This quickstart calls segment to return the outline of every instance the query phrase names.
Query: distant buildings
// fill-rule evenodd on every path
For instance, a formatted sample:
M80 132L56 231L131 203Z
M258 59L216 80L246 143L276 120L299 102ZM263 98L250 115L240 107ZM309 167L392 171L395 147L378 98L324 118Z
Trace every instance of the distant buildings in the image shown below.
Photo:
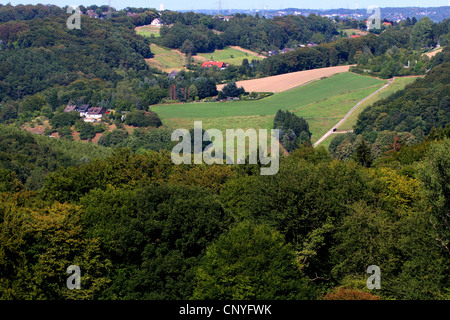
M68 104L64 110L64 112L70 112L75 111L79 113L80 117L83 117L85 122L95 122L100 120L106 112L106 109L102 107L90 107L89 105L85 104L79 106Z
M93 10L87 10L86 13L90 18L99 18L99 15Z
M162 26L162 23L160 19L159 18L155 18L151 23L151 25L156 26Z
M224 70L227 66L227 64L223 62L210 61L206 61L202 63L202 67L210 67L217 66L219 69Z
M171 79L175 79L176 75L180 72L178 70L174 70L172 71L168 74L169 79L170 78Z

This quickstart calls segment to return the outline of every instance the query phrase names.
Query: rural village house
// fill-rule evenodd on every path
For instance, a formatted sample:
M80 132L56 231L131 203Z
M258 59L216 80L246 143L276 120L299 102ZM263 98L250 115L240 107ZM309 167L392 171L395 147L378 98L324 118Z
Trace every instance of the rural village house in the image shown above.
M88 122L92 122L100 120L106 112L106 109L102 107L91 107L86 104L84 104L79 106L75 105L67 105L65 109L64 108L64 112L68 112L75 111L79 113L80 117L84 117L84 121Z
M216 66L222 70L224 70L227 66L227 64L223 62L210 61L206 61L202 63L202 67L209 67Z

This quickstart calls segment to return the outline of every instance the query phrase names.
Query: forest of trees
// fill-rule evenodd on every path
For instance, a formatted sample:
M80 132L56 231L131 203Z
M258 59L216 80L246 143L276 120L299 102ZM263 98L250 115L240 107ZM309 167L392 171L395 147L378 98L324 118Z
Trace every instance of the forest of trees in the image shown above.
M444 219L449 210L448 175L450 140L444 135L421 144L421 157L399 163L389 162L368 168L353 161L333 161L324 148L301 147L281 160L279 173L273 176L260 176L258 165L173 165L168 152L147 151L139 155L125 149L116 149L108 158L52 171L38 191L30 191L14 173L16 168L2 170L0 176L4 193L0 195L0 223L1 299L319 299L348 289L358 297L390 299L448 299L450 261L448 247L449 231ZM370 291L365 285L366 267L372 264L380 266L382 273L382 290ZM81 290L66 289L66 268L73 264L79 265L83 273ZM402 173L402 169L412 165L417 168L413 176ZM396 157L407 156L411 151L404 149L396 151ZM11 131L9 135L18 139L23 133Z
M311 146L311 133L307 121L291 112L279 110L275 116L273 128L280 130L280 141L285 149L290 152L301 146L307 145Z
M164 11L161 15L162 22L168 25L174 24L170 28L166 26L161 27L161 44L170 48L181 49L186 40L194 44L195 52L211 52L215 49L221 49L226 46L234 45L260 52L292 46L311 41L319 43L329 41L338 33L335 26L331 20L314 14L307 17L299 16L276 17L272 20L244 14L236 14L228 22L216 17L193 13L179 13Z
M44 6L0 6L0 174L0 299L23 300L92 300L187 299L228 300L381 299L411 300L450 299L450 229L447 221L450 210L450 97L450 50L445 49L430 60L414 62L414 72L427 75L389 97L371 105L360 114L353 133L336 135L328 150L323 147L312 148L308 122L290 112L278 111L272 127L281 130L281 142L289 154L280 153L280 168L276 175L260 175L260 164L212 165L174 165L171 159L171 132L148 107L168 97L170 85L174 85L177 97L185 101L217 95L216 82L237 80L240 75L263 76L341 64L358 63L358 68L370 67L378 76L392 76L390 67L414 59L422 47L446 42L449 20L436 24L425 20L401 23L380 33L353 39L337 38L333 20L316 16L267 19L256 16L235 15L229 22L202 14L162 11L161 19L172 28L163 28L160 41L172 41L175 49L187 40L198 44L198 52L232 44L259 51L310 41L320 43L317 47L303 48L235 68L180 71L174 80L148 67L144 59L151 56L149 41L135 34L134 26L146 24L158 14L155 10L127 8L138 15L128 17L125 10L112 12L112 19L90 19L83 15L81 31L66 29L64 8ZM77 113L61 112L67 103L112 107L117 110L108 117L117 129L103 133L97 144L53 138L22 131L20 125L39 114L48 118L51 128L64 137L71 125L87 141L106 126L81 122ZM371 291L366 285L368 265L378 265L381 270L381 289ZM79 265L82 273L80 291L66 288L68 266ZM223 94L233 96L242 92L232 81ZM104 13L107 6L89 6L81 9ZM131 133L123 125L135 127Z

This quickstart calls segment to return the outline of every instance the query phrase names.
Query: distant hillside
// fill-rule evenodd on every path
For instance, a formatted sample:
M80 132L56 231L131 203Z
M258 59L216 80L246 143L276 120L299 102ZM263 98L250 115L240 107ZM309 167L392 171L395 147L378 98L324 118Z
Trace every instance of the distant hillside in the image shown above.
M27 188L33 190L39 189L48 173L54 171L60 167L74 166L89 162L95 159L103 159L111 154L111 149L90 144L78 141L69 141L50 138L27 132L11 126L0 125L0 192L5 179L5 173L11 177L15 177Z
M150 58L151 52L149 46L142 37L136 35L131 24L89 18L82 16L80 30L69 30L66 25L66 19L61 17L37 19L26 21L13 21L0 24L0 38L2 42L0 48L0 102L6 98L16 100L28 95L32 95L54 86L65 86L79 79L98 79L115 83L124 78L120 71L132 70L148 76L148 68L143 58Z

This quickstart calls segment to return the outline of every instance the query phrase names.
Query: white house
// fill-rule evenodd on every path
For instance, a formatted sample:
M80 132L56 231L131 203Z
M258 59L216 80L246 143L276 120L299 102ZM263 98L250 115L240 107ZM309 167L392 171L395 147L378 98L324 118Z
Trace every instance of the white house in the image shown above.
M162 24L161 20L159 18L155 18L151 23L151 25L156 26L161 26Z

